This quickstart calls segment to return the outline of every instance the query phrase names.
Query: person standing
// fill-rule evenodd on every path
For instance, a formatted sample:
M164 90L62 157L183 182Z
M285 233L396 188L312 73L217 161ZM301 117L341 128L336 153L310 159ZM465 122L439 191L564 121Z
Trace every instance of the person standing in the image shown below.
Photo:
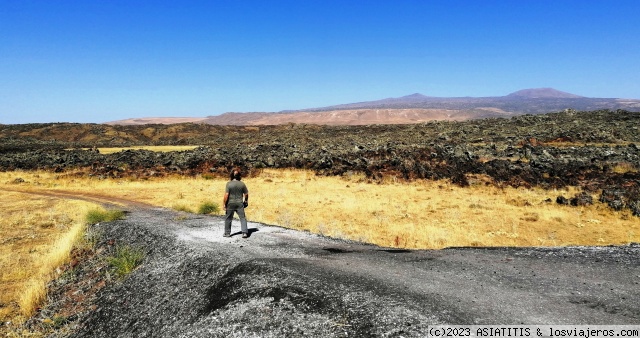
M241 173L239 169L233 169L230 173L230 181L226 183L223 205L226 213L225 222L225 228L223 236L226 237L231 237L231 225L234 213L237 213L241 223L242 238L248 238L248 231L246 217L244 209L248 206L248 198L249 198L247 186L241 180Z

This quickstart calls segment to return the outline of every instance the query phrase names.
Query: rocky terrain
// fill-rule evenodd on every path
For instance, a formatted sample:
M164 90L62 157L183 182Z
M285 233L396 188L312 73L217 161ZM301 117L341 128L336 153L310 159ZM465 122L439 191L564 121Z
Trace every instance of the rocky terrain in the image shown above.
M549 248L453 248L442 250L397 250L327 238L252 222L250 238L222 238L222 218L211 216L197 216L131 203L125 220L93 225L90 234L100 234L91 259L75 258L61 278L51 284L50 301L27 325L37 326L49 321L74 337L275 337L329 336L423 337L429 324L634 324L640 320L638 246ZM610 110L582 112L568 110L560 113L458 122L442 121L405 125L328 126L312 125L249 126L239 127L195 124L124 126L73 124L0 125L0 170L51 170L63 175L87 175L101 179L132 176L140 178L169 175L226 175L230 166L244 166L253 175L263 168L307 168L321 175L349 175L361 172L372 183L392 176L409 181L416 178L448 179L460 185L537 186L548 188L575 185L599 196L594 202L589 194L559 197L553 202L574 205L602 203L640 215L640 132L640 113ZM103 259L119 246L131 246L145 251L143 264L123 280L114 279ZM192 151L160 152L129 150L102 155L96 147L173 144L202 145Z
M225 175L231 166L241 166L254 171L264 168L300 168L311 169L322 175L348 175L362 171L372 181L390 177L405 179L449 179L458 185L485 184L553 188L570 185L582 187L585 191L601 193L601 201L616 209L628 208L640 216L640 113L606 110L587 112L568 111L541 115L526 115L505 119L486 119L461 122L442 121L405 125L329 126L309 125L252 126L239 127L196 124L126 126L59 124L3 126L0 130L1 151L0 170L22 170L45 169L60 172L82 168L85 174L103 178L129 176L143 177L173 174L196 175ZM142 150L129 150L112 154L100 154L94 147L163 144L190 144L203 146L191 151L161 153Z
M51 288L52 302L32 322L33 326L45 316L66 319L62 325L74 337L424 337L430 324L636 324L640 318L638 276L640 272L638 261L640 246L547 248L455 248L440 250L400 250L332 239L301 232L250 222L251 237L242 240L237 232L230 238L222 238L223 219L216 216L185 216L169 210L130 206L125 220L94 225L91 232L101 234L95 251L107 255L119 246L131 246L145 251L144 263L123 281L109 278L109 271L100 258L84 261L64 274Z

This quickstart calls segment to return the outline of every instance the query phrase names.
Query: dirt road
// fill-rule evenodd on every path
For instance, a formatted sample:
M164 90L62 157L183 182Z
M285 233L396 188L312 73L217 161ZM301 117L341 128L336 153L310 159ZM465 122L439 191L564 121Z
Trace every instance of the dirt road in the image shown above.
M611 247L537 248L460 248L414 251L391 249L332 239L262 224L250 223L251 237L243 240L238 232L230 238L222 238L223 222L220 217L183 214L168 210L132 205L125 220L96 225L104 240L143 248L147 253L143 265L123 281L111 285L100 292L96 310L83 320L76 333L77 337L214 337L350 336L423 337L429 324L636 324L640 322L640 280L639 245ZM233 231L240 229L236 220Z

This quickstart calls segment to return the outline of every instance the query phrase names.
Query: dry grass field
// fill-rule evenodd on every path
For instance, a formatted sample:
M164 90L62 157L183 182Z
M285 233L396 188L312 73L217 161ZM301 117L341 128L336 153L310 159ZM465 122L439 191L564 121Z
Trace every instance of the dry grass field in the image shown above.
M250 220L318 233L334 237L363 241L385 246L408 248L440 248L454 246L546 246L622 244L640 241L640 221L626 212L615 212L598 203L591 206L575 207L556 205L555 200L559 194L570 198L579 191L574 189L556 190L501 188L482 185L462 188L443 181L425 181L403 182L389 180L383 184L367 183L363 176L342 177L320 177L309 171L299 170L265 170L257 177L244 179L250 190L250 205L247 211ZM51 173L10 172L0 174L0 183L11 182L20 176L26 183L10 185L13 189L63 191L110 196L181 210L195 211L200 204L207 201L221 202L226 180L175 176L148 180L78 178Z
M197 148L197 146L174 146L144 146L121 148L123 147L101 148L97 148L101 154L109 154L118 152L126 150L146 150L159 152L180 151L191 150Z
M84 218L87 211L98 206L88 202L73 200L65 200L22 193L4 191L0 189L0 197L3 201L0 216L0 321L18 323L31 316L46 297L46 284L59 273L58 268L68 260L71 249L84 230Z
M264 170L258 176L244 179L250 189L250 204L246 214L251 221L273 224L339 238L367 242L389 247L416 249L433 249L462 246L550 246L623 244L640 241L640 221L627 211L616 212L601 204L579 207L556 205L555 200L558 195L572 197L578 190L547 191L540 189L497 188L480 184L466 188L455 186L446 181L423 181L403 182L390 179L382 183L368 183L364 176L340 177L321 177L305 170ZM72 245L84 228L82 218L94 205L87 202L34 195L27 192L48 193L63 192L94 197L110 197L194 212L205 202L221 203L226 180L207 177L188 177L180 176L144 179L101 179L49 172L15 172L0 172L0 197L4 201L0 223L0 320L20 320L31 314L45 296L44 286L55 274L55 269L67 259Z

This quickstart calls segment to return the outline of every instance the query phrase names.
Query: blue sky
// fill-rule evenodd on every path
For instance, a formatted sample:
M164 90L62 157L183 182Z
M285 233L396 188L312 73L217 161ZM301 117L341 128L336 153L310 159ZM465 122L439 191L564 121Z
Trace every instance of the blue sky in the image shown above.
M589 97L640 98L640 1L555 0L343 1L323 0L263 1L64 1L0 0L0 123L65 122L104 122L133 117L190 116L217 115L226 112L273 111L308 108L402 96L418 92L430 96L502 96L520 89L547 87Z

